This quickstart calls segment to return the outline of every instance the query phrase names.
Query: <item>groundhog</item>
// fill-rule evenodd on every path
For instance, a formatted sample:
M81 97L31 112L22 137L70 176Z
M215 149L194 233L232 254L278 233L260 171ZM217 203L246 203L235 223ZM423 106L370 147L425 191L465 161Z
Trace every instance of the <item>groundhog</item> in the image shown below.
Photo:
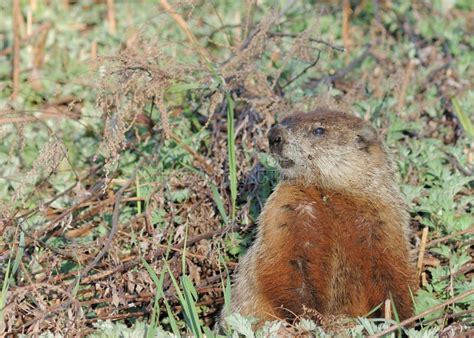
M258 318L260 325L269 320L281 319L290 321L303 316L310 308L323 315L365 316L391 297L400 320L412 316L412 296L417 287L416 271L409 253L409 216L394 174L393 163L376 130L360 118L328 109L319 109L309 113L298 113L287 117L271 128L268 136L270 151L281 167L281 181L269 198L260 216L258 229L255 241L239 264L234 282L230 312ZM383 317L383 304L372 316ZM228 313L221 313L221 325L225 325L223 319Z

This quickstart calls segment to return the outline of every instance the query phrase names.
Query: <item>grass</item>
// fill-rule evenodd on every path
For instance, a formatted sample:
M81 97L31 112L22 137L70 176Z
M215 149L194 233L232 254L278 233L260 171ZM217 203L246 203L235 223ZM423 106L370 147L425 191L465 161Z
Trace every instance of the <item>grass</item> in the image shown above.
M15 274L18 269L24 254L25 240L24 232L20 232L19 238L19 242L14 261L12 263L12 256L9 257L8 262L5 268L5 273L3 277L2 289L0 296L0 322L4 322L5 318L4 313L7 302L7 293L13 281L12 278Z
M232 205L231 210L231 217L234 221L236 214L237 185L237 172L235 154L235 141L234 118L234 103L232 98L230 94L226 93L227 119L227 141L228 153L229 171L230 183L231 201Z
M456 98L452 98L452 104L455 112L458 117L463 128L465 132L469 137L474 138L474 127L468 115L462 109L459 103Z
M423 229L428 228L426 248L421 256L420 289L414 296L415 313L424 315L410 327L391 333L416 337L438 336L450 330L472 331L474 296L468 292L473 289L473 134L473 36L470 22L471 0L458 0L449 2L377 1L353 2L349 16L338 5L327 2L297 1L276 5L271 1L262 1L254 8L239 2L209 1L169 5L183 19L181 23L159 4L149 1L115 1L113 10L106 2L20 1L22 16L18 97L12 101L12 3L0 3L1 20L0 27L0 213L0 264L2 333L114 336L211 335L220 308L229 305L231 294L230 276L253 239L259 212L278 180L274 165L267 154L266 134L273 122L292 110L309 110L321 104L349 111L370 121L382 133L395 158L402 188L410 212L415 256L419 254ZM326 330L342 329L349 335L379 334L397 322L360 318L348 325L329 318L323 327L305 320L288 327L274 322L254 333L251 320L235 314L229 320L230 329L246 337L309 331L318 336L330 335ZM139 160L140 164L133 183L123 191L116 232L111 238L109 250L79 282L76 275L100 253L113 228L113 210L118 193L132 175ZM74 285L73 300L68 306L70 285Z

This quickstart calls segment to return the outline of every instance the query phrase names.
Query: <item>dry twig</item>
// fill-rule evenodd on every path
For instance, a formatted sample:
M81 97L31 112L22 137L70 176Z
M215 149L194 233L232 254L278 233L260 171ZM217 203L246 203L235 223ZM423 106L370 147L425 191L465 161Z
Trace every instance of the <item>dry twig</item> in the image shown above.
M114 206L112 217L112 224L111 229L107 238L100 252L96 256L93 261L88 264L83 270L81 270L76 279L70 286L68 290L71 292L76 285L80 283L81 279L88 274L89 271L93 269L102 258L109 250L113 239L118 229L118 225L120 213L120 204L122 200L124 192L135 180L136 173L140 167L140 161L135 168L134 172L130 178L122 188L120 188L115 197L115 201Z
M371 50L370 52L371 46L369 43L365 48L361 55L355 59L345 67L340 69L334 74L315 79L311 79L311 80L303 86L306 88L315 88L323 83L332 83L343 78L352 71L357 68L362 64L365 59L372 55Z
M385 330L379 333L369 336L374 338L381 337L396 330L406 326L432 313L442 309L447 306L451 304L455 303L469 296L474 294L474 290L469 290L465 292L442 303L432 307L424 311L417 315L407 319L397 324L392 326Z
M346 64L350 63L349 62L349 55L351 47L350 30L350 17L352 10L351 11L350 1L348 0L344 0L343 2L342 27L342 36L344 44L345 49L347 50L346 57Z
M427 240L428 236L428 232L429 228L427 227L426 227L423 229L419 252L417 264L417 278L418 280L420 276L423 268L423 261L426 245Z
M441 243L445 242L453 238L464 235L469 234L473 234L474 232L474 226L472 226L472 227L455 233L436 239L429 241L426 245L427 248L430 247L434 246Z
M192 45L194 45L204 61L207 63L211 60L210 56L207 51L201 46L189 27L185 20L174 10L167 0L160 0L160 4L165 10L175 21L178 25L184 32L188 38Z
M20 0L13 0L12 14L13 20L12 19L13 39L13 47L12 70L12 75L13 89L11 97L12 100L16 100L17 96L19 92L20 80L20 46L21 36L20 29L21 21Z
M317 43L322 44L330 48L340 52L345 52L346 50L343 46L337 45L327 41L321 39L313 38L308 38L309 41ZM284 37L297 38L298 34L287 33L279 32L268 32L267 34L271 37Z
M115 13L114 0L107 0L107 16L109 32L112 35L116 33L116 24Z

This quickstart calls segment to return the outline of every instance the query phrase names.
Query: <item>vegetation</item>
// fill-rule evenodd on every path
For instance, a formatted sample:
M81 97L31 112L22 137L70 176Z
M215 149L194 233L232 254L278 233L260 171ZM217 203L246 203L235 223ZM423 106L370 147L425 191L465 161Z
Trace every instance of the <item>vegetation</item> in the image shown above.
M412 216L414 256L418 257L421 290L413 296L417 316L402 328L397 324L395 308L391 319L322 318L318 324L305 319L292 323L273 322L253 333L250 319L234 314L228 320L230 334L247 336L303 333L323 336L343 331L350 335L407 335L411 337L451 336L473 330L474 292L473 232L474 94L472 87L474 56L473 2L469 0L437 1L273 1L125 1L16 0L0 2L0 134L2 138L0 145L0 330L1 334L88 335L99 337L180 335L211 336L216 317L231 297L230 275L252 240L259 212L279 178L267 148L266 133L273 123L292 110L307 111L321 105L343 109L371 121L381 131L398 164L402 189Z

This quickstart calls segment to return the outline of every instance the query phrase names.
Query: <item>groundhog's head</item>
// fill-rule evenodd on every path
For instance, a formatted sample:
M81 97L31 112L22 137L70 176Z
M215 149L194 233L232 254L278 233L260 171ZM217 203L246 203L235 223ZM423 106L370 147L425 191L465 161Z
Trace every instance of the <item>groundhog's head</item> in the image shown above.
M324 109L319 109L309 113L298 113L287 117L271 128L268 136L271 153L280 165L284 179L301 180L301 182L336 188L341 187L349 188L376 183L382 174L386 175L391 172L391 167L385 150L374 128L360 118L343 113Z

